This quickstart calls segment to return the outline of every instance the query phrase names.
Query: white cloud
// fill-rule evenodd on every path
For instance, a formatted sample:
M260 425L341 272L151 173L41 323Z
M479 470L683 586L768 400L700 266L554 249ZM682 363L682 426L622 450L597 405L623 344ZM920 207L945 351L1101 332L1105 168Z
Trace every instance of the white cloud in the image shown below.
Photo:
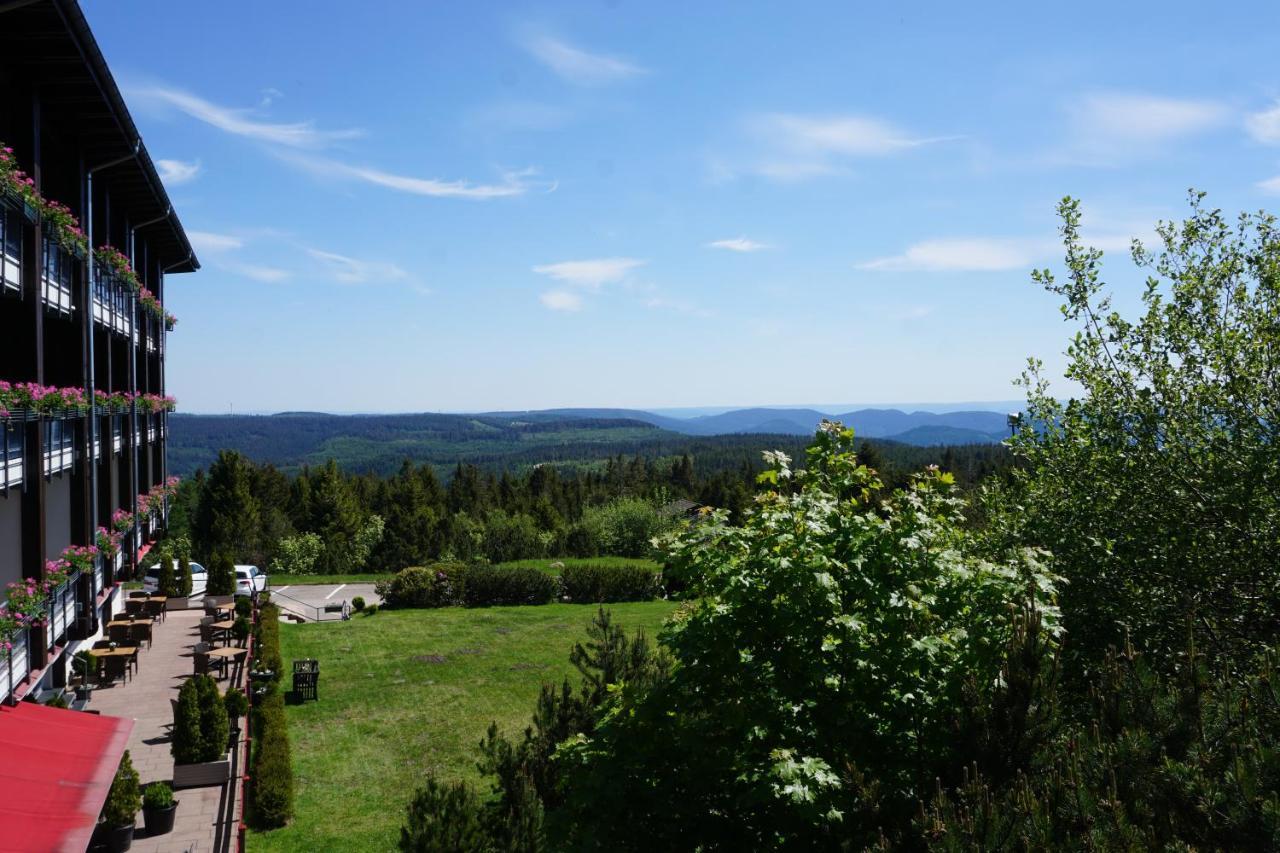
M160 86L130 89L129 96L135 100L156 102L173 107L194 118L231 134L295 148L322 148L335 142L363 136L363 131L358 129L326 130L317 129L313 122L273 123L254 118L248 110L226 107L177 89Z
M538 296L543 305L550 309L559 311L574 312L581 310L583 303L582 297L578 293L561 289L557 289L544 292Z
M529 171L504 173L503 182L496 184L474 184L460 180L449 181L423 178L394 174L371 168L334 164L338 169L343 170L352 176L373 184L407 193L425 196L481 200L522 195L529 190L530 184L525 180Z
M1225 105L1209 100L1180 99L1154 95L1110 92L1084 95L1067 107L1077 133L1083 143L1109 147L1123 144L1163 142L1205 131L1221 125L1229 118L1229 111Z
M292 276L291 271L265 265L249 264L231 261L219 263L219 267L235 274L265 283L278 283L286 280Z
M165 184L174 185L185 183L195 178L201 170L201 164L197 161L190 163L178 160L168 159L157 159L155 164L162 180Z
M773 248L768 244L752 240L744 236L740 237L720 240L709 242L705 247L721 249L742 253L748 253Z
M659 296L655 296L644 300L645 307L654 310L663 310L697 317L708 318L714 316L712 312L702 308L691 302Z
M591 86L602 85L648 73L646 69L619 58L601 54L592 53L547 35L533 35L524 39L523 46L536 59L566 81L578 85Z
M533 267L534 272L575 287L597 290L603 285L621 281L632 270L643 265L645 261L632 258L622 257L561 262Z
M408 273L394 263L382 261L371 261L358 259L332 252L312 248L308 248L306 253L326 266L337 281L352 284L407 279Z
M241 248L244 240L235 236L202 231L188 230L187 235L191 244L196 251L202 253L229 251Z
M1280 175L1266 180L1259 182L1258 187L1266 192L1280 194Z
M1280 100L1267 109L1246 115L1245 125L1248 132L1255 140L1263 144L1274 145L1280 144Z
M1030 267L1039 255L1036 244L1026 241L986 238L943 238L916 243L901 254L872 260L858 265L860 269L886 271L955 272L1000 271Z

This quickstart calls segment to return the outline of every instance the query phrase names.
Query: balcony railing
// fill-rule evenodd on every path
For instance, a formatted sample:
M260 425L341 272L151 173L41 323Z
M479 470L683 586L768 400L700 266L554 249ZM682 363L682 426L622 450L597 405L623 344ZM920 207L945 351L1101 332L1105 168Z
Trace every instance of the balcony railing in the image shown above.
M7 697L29 673L29 658L27 634L27 630L21 630L14 635L11 641L13 647L7 652L0 650L0 698Z
M22 233L21 214L7 205L0 204L0 290L21 293L22 241Z
M44 421L41 425L45 431L44 466L44 476L50 476L73 467L75 461L74 442L74 427L72 422L59 420Z
M70 579L52 592L50 598L50 616L46 628L47 648L52 649L56 638L64 635L75 619L77 607L76 582L80 574L75 572Z
M93 596L95 596L105 587L105 565L106 559L104 555L100 554L95 559L94 563L93 586Z
M43 242L44 252L44 265L42 275L42 298L47 306L61 313L71 314L74 310L72 290L75 260L55 241L48 239Z
M23 480L25 433L21 427L12 425L2 425L0 429L0 493L21 484Z

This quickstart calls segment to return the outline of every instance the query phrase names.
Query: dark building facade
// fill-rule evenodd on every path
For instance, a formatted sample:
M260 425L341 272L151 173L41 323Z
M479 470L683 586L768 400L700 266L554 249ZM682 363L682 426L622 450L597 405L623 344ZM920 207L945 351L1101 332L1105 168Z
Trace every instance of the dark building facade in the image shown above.
M0 700L13 701L66 684L68 660L78 647L101 637L102 619L113 611L122 580L134 575L140 554L162 529L167 514L166 413L173 405L165 389L166 337L175 320L164 311L167 275L196 271L198 262L145 147L76 0L0 0L0 217L0 602Z

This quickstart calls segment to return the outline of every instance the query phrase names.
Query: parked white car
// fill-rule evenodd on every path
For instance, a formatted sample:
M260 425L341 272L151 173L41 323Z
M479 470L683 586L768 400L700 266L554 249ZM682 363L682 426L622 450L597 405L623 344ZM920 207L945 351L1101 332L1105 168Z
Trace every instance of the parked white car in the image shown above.
M268 584L268 576L253 565L235 565L235 596L252 596L266 589Z
M202 594L205 590L207 585L207 571L200 563L190 562L192 577L192 595ZM156 563L147 569L143 583L143 590L149 594L158 593L160 564ZM180 582L182 578L178 560L174 559L173 562L175 578Z

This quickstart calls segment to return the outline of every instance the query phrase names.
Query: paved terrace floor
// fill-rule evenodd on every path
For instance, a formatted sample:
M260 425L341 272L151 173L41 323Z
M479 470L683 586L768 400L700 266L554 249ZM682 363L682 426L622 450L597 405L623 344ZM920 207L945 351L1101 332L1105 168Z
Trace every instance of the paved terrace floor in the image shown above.
M200 610L170 611L165 619L154 626L152 647L140 651L138 670L127 680L118 680L111 686L94 688L88 708L109 715L135 719L135 725L128 744L134 766L143 785L155 781L172 781L173 761L170 751L171 699L176 699L183 683L193 674L192 645L199 641ZM240 817L239 786L234 783L234 775L240 772L238 763L233 765L233 784L184 789L173 792L178 804L173 832L151 838L146 837L142 813L138 814L132 851L139 853L219 853L234 849ZM229 683L223 677L218 684L224 691Z

